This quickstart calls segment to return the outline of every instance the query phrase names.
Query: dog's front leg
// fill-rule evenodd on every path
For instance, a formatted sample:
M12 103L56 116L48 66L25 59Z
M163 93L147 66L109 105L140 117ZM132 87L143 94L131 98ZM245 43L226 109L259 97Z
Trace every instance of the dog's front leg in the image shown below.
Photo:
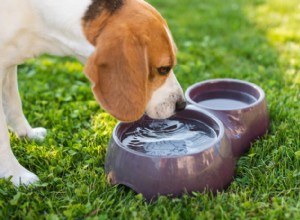
M29 184L34 182L38 180L37 176L29 171L19 164L12 151L10 145L9 134L4 111L3 106L3 99L4 95L3 91L4 87L4 79L6 75L7 75L9 71L0 69L0 178L7 178L12 176L12 180L13 184L17 186L21 183L25 184Z
M42 128L33 128L31 127L23 113L21 100L19 95L17 77L17 67L15 66L7 69L7 73L4 79L3 88L3 102L4 110L8 126L10 126L17 135L19 137L27 137L31 139L43 140L46 135L46 129Z

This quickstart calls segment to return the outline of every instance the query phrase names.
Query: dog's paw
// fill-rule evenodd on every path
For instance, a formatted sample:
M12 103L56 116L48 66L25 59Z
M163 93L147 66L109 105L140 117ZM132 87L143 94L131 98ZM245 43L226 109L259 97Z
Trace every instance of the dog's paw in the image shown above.
M30 139L38 140L39 141L43 141L45 139L47 132L45 128L33 128L29 133L28 131L27 137Z
M39 179L34 173L33 173L27 170L26 171L13 176L11 180L12 182L15 186L19 186L21 184L25 185L29 185L34 183L40 180Z
M3 178L9 178L11 177L10 181L16 186L25 185L29 185L34 183L35 182L39 181L39 178L33 173L29 171L20 165L18 163L18 167L10 170L6 172Z

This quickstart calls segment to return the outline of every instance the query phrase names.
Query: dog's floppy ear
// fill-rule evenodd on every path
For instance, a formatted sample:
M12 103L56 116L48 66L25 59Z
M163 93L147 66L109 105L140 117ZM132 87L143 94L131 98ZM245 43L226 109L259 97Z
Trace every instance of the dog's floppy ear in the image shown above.
M119 120L128 122L137 120L144 114L147 98L147 81L149 72L148 68L146 50L142 43L135 36L106 36L104 33L103 36L98 37L95 51L88 59L84 69L85 73L92 83L92 89L95 97L101 106L113 116Z

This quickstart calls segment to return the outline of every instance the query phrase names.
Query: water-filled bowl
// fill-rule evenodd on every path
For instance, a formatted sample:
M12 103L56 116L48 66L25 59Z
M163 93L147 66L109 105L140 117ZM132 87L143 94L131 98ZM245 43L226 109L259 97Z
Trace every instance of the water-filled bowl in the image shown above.
M145 116L141 120L131 123L118 123L113 132L107 153L105 167L105 171L109 181L113 184L123 184L142 194L148 199L161 195L168 195L177 196L183 193L189 193L195 191L203 191L207 189L214 192L223 189L228 186L232 179L234 174L235 164L235 159L232 152L231 144L224 131L224 127L220 120L208 112L189 105L187 109L166 120L153 120Z
M250 144L253 140L265 134L269 126L269 119L264 91L256 85L245 81L232 79L214 79L201 82L193 85L188 88L185 95L187 102L201 109L205 109L214 115L223 122L225 128L225 132L231 141L231 145L234 156L238 157L249 150Z

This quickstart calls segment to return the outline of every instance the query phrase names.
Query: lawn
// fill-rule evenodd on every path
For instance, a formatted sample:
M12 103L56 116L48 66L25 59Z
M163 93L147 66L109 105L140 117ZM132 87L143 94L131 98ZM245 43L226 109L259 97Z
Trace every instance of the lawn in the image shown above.
M235 78L249 81L257 84L265 90L271 121L269 133L252 144L252 149L238 160L234 181L226 190L213 196L209 193L195 193L191 196L185 195L179 198L160 197L157 201L147 202L142 196L123 186L111 186L107 184L104 172L104 160L109 138L117 121L99 108L90 90L90 84L82 72L82 65L72 58L57 58L45 56L35 60L30 60L19 68L19 86L25 114L33 126L41 126L48 129L48 134L44 142L19 140L11 133L11 143L14 153L23 165L38 175L41 181L33 186L16 188L7 180L0 180L0 219L113 219L275 219L300 219L300 42L300 0L187 0L183 1L167 0L150 0L167 20L178 47L178 66L174 69L178 79L184 89L196 82L212 78Z

